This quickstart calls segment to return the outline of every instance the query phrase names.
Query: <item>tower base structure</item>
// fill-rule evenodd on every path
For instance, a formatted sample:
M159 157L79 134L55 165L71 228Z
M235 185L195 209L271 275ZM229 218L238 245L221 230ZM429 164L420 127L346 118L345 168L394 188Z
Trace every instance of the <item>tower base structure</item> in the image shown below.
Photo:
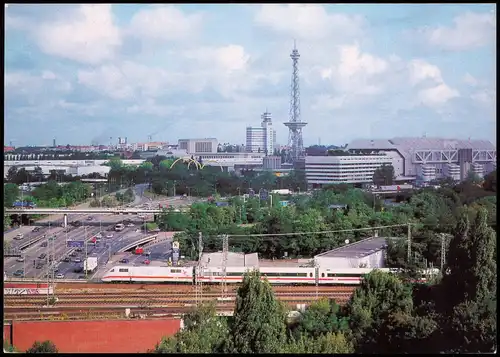
M305 156L305 152L303 144L302 129L308 124L305 122L295 122L291 121L283 123L289 130L289 149L286 162L289 163L294 163L299 159Z

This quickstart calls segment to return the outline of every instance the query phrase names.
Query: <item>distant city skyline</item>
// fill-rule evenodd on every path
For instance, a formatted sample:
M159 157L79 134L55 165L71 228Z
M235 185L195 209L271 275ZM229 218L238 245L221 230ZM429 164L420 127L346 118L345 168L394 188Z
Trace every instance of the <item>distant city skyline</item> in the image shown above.
M89 145L94 141L107 145L110 138L127 137L129 142L162 141L175 142L180 138L216 137L219 142L245 143L245 127L258 120L265 107L272 113L277 143L287 145L289 132L283 125L289 118L291 65L289 56L295 38L300 53L301 119L309 123L304 133L304 145L327 144L343 145L353 139L421 136L496 140L495 4L395 5L104 5L33 5L13 4L6 9L4 142L8 146L51 145L54 137L60 145Z

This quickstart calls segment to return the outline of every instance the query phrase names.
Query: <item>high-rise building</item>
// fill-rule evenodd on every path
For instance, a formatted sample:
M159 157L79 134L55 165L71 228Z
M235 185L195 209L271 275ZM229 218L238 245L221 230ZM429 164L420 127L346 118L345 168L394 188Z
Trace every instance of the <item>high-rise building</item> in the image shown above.
M261 117L262 118L261 127L246 127L246 152L263 152L269 155L273 155L276 139L276 133L272 126L272 122L271 113L266 111Z

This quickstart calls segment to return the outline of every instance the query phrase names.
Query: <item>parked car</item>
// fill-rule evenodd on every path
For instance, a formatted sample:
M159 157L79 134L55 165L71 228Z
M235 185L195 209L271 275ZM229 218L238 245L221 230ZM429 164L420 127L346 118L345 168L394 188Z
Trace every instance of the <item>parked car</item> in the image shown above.
M125 258L124 258L120 260L120 263L125 263L125 264L129 262L129 260Z
M41 253L43 254L40 254L38 258L41 259L45 259L46 258L46 254L45 253Z
M64 274L60 273L59 272L56 276L57 279L64 279Z
M112 233L108 233L106 236L106 238L113 238L113 234Z
M143 264L149 265L150 264L150 260L148 259L147 259L143 261Z
M45 242L42 242L41 247L47 247L48 244L47 241L43 241Z
M16 270L13 274L14 276L19 277L24 277L24 271L20 269L18 270Z
M18 262L24 262L25 260L25 258L23 257L19 257L15 260Z
M89 216L88 218L87 216L87 221L92 221L93 219L93 217Z
M40 231L40 227L37 227L33 228L32 232L39 232Z
M80 263L81 261L81 259L77 257L77 259L76 257L73 261L76 263Z
M43 268L43 264L39 263L36 265L36 269L42 269Z
M102 238L102 235L100 231L99 233L97 233L95 237L98 238Z
M76 257L77 255L77 253L73 251L73 252L70 253L71 258L72 257Z
M83 267L79 266L77 268L76 266L73 270L75 273L79 273L83 272Z
M134 227L134 224L133 223L129 223L125 226L130 227Z
M64 262L70 262L70 258L69 257L65 257L61 260Z
M151 255L151 251L146 251L142 254L145 256L150 256Z
M18 240L22 240L24 238L24 234L23 233L19 233L19 235L18 233L14 239Z

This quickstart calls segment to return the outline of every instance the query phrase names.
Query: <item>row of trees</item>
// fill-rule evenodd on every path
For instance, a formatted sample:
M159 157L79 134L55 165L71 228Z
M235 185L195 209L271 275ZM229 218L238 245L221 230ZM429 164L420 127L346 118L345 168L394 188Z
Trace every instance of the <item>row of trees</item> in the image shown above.
M469 213L466 208L462 213L451 241L446 273L440 283L433 285L410 284L406 277L381 272L376 270L366 276L360 287L356 290L347 304L342 308L332 300L323 299L309 306L297 321L291 322L286 318L287 308L274 297L271 286L266 282L261 282L259 272L252 272L246 275L242 285L238 290L233 318L218 317L213 305L203 306L184 317L184 329L172 337L163 339L152 352L159 353L375 353L379 354L424 353L469 353L492 352L496 346L496 234L488 225L487 212L484 208L476 212L473 225L469 224Z
M90 202L90 207L111 207L109 208L115 207L133 202L135 199L135 195L134 191L129 187L124 193L118 192L113 196L109 195L104 197L101 199L96 198Z
M90 198L93 190L91 185L77 181L64 185L60 185L54 181L50 181L47 183L39 186L34 189L31 195L22 196L22 200L33 202L42 207L66 207L71 206L86 199ZM12 207L13 203L21 198L21 193L18 186L13 183L4 184L4 207Z
M252 189L257 192L262 189L274 189L287 188L297 192L306 190L305 179L303 172L293 172L284 177L277 177L269 172L244 171L241 176L223 171L217 166L206 166L200 170L195 163L187 164L179 161L172 167L175 160L157 156L137 167L124 165L120 159L111 159L108 164L111 168L109 175L110 181L120 183L126 186L141 183L150 183L150 188L154 193L168 196L185 194L195 196L206 197L217 193L223 195L236 195L247 193Z
M184 232L176 235L188 256L197 257L197 246L198 232L202 232L206 251L217 251L223 249L220 234L230 234L230 248L235 251L256 252L267 258L282 258L286 252L289 257L310 256L343 245L346 239L352 242L371 236L375 233L365 228L370 227L391 226L398 225L398 227L378 229L381 236L406 237L408 233L408 224L411 224L412 250L416 261L439 264L441 256L441 234L451 234L464 204L468 204L471 209L471 217L479 208L486 208L490 217L490 224L496 227L496 198L495 193L465 182L453 188L433 189L423 189L403 199L401 206L385 206L383 202L369 193L343 185L336 185L324 190L316 191L311 195L298 195L291 197L280 197L273 194L273 207L269 201L262 201L258 198L250 198L244 201L240 196L227 199L229 205L225 207L217 207L218 198L213 202L193 204L187 214L168 209L157 220L163 230ZM405 259L406 242L401 239L401 243L390 247L389 263L400 266ZM279 202L283 199L288 200L288 206L283 208ZM343 205L348 207L340 210L335 208ZM327 232L321 234L307 232Z
M83 178L97 179L101 179L105 178L98 173L93 173L86 175L79 176L67 175L64 171L56 170L51 170L49 175L46 177L43 173L42 167L35 167L32 173L31 172L22 167L20 168L13 166L9 168L5 181L19 185L27 183L42 182L54 181L63 182L69 182L78 181Z

